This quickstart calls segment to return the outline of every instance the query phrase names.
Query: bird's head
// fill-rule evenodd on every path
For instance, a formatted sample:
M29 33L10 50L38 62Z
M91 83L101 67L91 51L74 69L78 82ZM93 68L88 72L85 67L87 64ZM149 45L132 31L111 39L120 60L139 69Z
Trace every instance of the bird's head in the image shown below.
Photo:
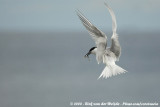
M95 52L97 48L98 47L92 47L89 51L84 57L87 58L89 58L89 55L92 54L97 54Z

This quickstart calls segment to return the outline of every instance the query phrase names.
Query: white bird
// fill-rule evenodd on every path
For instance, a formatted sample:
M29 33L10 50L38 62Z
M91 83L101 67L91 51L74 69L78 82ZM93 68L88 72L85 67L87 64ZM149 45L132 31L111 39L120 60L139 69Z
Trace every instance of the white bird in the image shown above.
M115 75L127 72L127 71L115 64L116 61L119 61L119 58L121 54L121 48L118 40L118 36L116 32L117 28L116 18L114 13L112 9L106 4L108 3L104 3L107 8L108 9L112 19L112 29L113 33L111 39L112 40L111 47L107 47L107 36L90 22L79 10L77 10L77 14L82 23L88 31L91 36L95 42L96 46L97 47L92 47L89 51L89 52L84 56L89 58L89 55L92 54L96 55L96 59L98 63L102 62L107 65L106 66L102 72L98 79L102 77L105 78L112 77L110 76L115 76Z

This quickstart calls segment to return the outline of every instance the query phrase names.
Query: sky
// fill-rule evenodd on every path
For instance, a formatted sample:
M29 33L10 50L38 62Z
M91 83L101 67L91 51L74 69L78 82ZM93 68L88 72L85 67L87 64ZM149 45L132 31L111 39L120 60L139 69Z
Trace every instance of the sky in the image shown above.
M0 0L0 31L7 30L33 30L62 31L75 31L84 30L80 21L76 15L76 14L75 10L78 9L96 26L101 29L106 30L111 30L111 18L108 11L103 3L104 3L104 0ZM158 0L108 0L106 1L109 5L114 11L116 15L117 19L118 26L118 30L138 30L142 31L146 30L153 31L159 31L160 29L159 19L160 17L160 9L159 4L160 6L160 1Z

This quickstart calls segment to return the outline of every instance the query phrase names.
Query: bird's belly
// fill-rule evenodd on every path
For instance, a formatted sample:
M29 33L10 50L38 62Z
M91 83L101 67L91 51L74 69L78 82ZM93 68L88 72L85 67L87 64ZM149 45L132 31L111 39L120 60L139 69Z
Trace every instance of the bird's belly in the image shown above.
M116 58L105 54L104 56L103 54L103 63L105 63L107 65L115 64Z

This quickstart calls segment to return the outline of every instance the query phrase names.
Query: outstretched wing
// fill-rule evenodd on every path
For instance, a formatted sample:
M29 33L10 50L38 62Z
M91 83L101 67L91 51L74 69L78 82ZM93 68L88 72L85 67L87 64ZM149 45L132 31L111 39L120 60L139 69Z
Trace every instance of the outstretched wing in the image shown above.
M102 58L102 54L103 54L106 48L107 44L107 39L106 35L92 24L79 10L77 10L77 14L82 23L88 31L91 36L95 42L97 47L97 52L98 52L96 56L97 58L98 63L101 62Z
M114 13L112 9L109 7L107 3L104 3L109 11L110 14L112 18L112 29L113 33L111 38L112 42L110 50L116 55L117 59L119 59L121 52L121 48L119 43L118 36L116 32L117 28L116 18Z

